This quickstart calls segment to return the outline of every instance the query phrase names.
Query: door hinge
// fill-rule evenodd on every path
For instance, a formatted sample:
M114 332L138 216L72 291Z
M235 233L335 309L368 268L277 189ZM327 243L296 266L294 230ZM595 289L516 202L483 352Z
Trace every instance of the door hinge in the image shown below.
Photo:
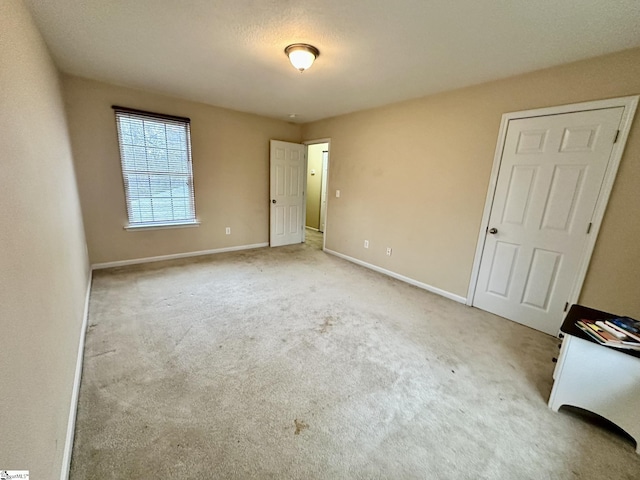
M568 310L569 304L568 302L565 303L564 312L566 312Z
M587 231L586 233L589 234L591 230L592 226L592 225L591 221L588 226Z
M616 133L613 144L617 143L620 132L620 130L617 130Z

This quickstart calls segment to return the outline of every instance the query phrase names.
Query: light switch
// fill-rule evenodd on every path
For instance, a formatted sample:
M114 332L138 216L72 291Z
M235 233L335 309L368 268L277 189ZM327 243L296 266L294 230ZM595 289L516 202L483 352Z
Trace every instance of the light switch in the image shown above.
M340 196L340 190L336 190L336 197L339 198Z

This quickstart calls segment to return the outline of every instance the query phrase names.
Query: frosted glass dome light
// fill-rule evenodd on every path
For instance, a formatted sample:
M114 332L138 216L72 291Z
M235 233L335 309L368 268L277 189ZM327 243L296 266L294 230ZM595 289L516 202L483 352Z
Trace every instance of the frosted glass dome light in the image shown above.
M293 66L301 72L311 67L312 64L319 55L319 50L311 45L305 44L293 44L286 47L284 51Z

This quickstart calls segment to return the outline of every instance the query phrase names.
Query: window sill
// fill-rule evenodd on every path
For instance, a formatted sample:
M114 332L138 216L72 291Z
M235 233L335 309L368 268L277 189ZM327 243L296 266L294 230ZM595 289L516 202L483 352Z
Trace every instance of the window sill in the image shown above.
M178 223L156 224L134 225L130 225L124 226L124 229L128 231L155 230L158 229L188 228L193 227L197 227L201 224L198 220L193 222Z

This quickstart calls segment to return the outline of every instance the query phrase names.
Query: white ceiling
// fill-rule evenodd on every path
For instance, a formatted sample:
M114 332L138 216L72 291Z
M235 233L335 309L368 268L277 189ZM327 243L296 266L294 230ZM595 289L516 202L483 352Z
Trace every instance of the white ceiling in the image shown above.
M289 120L289 114L296 113L296 122L307 122L616 51L640 45L640 0L199 0L26 0L59 68L65 72L117 84L154 91L219 106ZM293 69L283 52L286 45L299 42L314 44L322 53L314 65L302 74Z

